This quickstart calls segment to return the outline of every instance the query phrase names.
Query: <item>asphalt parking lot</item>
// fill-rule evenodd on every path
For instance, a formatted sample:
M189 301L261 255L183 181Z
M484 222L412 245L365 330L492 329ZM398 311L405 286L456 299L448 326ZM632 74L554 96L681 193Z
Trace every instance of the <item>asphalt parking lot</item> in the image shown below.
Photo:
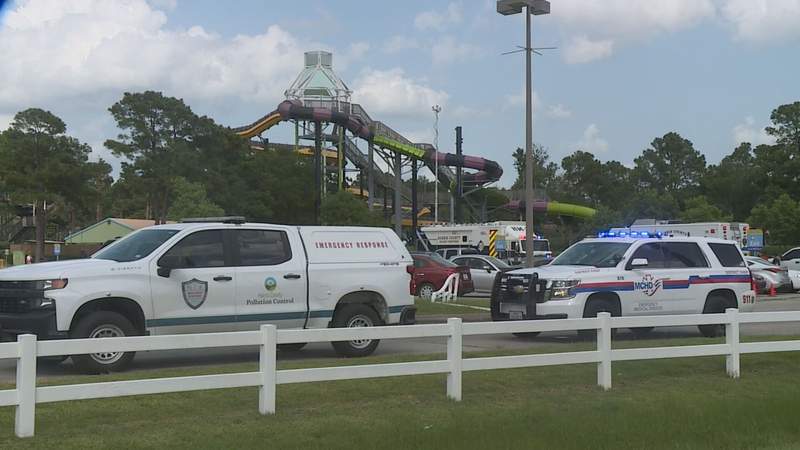
M233 348L179 350L148 352L138 352L130 370L143 370L252 362L258 362L258 351L254 346ZM535 339L520 339L509 334L464 337L464 351L484 351L529 348L544 344L571 343L578 341L576 332L551 332L542 334ZM444 338L420 338L399 340L383 340L376 351L376 355L419 354L446 353L446 342ZM743 336L778 335L800 335L800 322L781 324L743 324L740 331ZM760 296L755 311L800 311L800 294L786 294L773 297ZM314 343L297 352L279 352L278 357L283 360L339 358L328 343ZM697 327L664 327L653 330L645 339L656 339L690 337L699 337ZM41 377L52 377L77 374L68 360L59 364L40 362L38 372ZM13 383L15 379L15 361L3 359L0 363L0 382ZM419 317L421 323L446 322L445 316ZM622 330L614 339L625 340L636 339L632 333ZM476 314L474 320L489 319Z

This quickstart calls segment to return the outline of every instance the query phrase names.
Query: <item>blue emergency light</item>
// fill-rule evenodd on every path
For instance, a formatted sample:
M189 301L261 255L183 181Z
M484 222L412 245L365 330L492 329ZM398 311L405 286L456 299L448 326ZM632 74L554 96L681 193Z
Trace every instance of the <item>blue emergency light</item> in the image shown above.
M600 238L617 238L615 237L624 238L628 237L635 238L663 238L663 233L661 232L651 233L647 231L629 231L631 232L623 231L618 232L612 231L606 231L598 233L597 237Z

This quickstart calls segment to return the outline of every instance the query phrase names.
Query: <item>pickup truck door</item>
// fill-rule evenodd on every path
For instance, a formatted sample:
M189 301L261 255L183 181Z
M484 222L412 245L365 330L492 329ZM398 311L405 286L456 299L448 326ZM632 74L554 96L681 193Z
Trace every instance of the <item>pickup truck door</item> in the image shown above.
M281 328L300 328L304 326L307 314L307 282L304 251L299 237L295 231L285 227L261 227L250 229L236 229L227 231L236 263L236 312L240 330L254 330L264 323L271 323Z
M201 230L187 235L153 261L151 267L151 291L153 310L153 318L147 321L148 328L152 328L154 334L173 334L203 332L228 331L235 329L235 306L231 300L235 294L234 269L230 253L224 244L222 230ZM158 263L170 259L172 268L168 277L157 275Z

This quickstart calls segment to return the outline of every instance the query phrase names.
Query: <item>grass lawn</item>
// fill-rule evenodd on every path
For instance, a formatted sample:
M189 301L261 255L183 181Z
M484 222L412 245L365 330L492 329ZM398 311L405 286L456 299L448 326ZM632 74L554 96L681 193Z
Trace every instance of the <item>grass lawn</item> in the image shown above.
M462 306L458 306L445 303L434 303L416 297L415 302L417 309L417 316L436 315L449 315L453 317L463 317L481 315L487 315L487 312L477 309L466 308ZM470 298L460 297L455 303L466 305L489 308L489 300L480 298Z
M36 438L20 440L13 436L14 408L0 408L0 448L269 448L496 449L519 448L566 449L717 448L799 448L800 438L798 422L800 353L744 355L741 380L726 378L723 357L694 358L613 363L614 388L606 393L597 388L594 364L465 373L462 403L445 400L445 375L437 375L278 386L277 415L264 417L257 413L257 389L248 388L69 402L38 405ZM48 380L47 384L256 370L255 363L216 367L172 369L103 376ZM281 362L280 368L385 362L440 358L435 355L426 358L394 356L354 360ZM650 340L619 342L617 347L671 345L720 342L702 339L675 339L667 341ZM592 342L536 348L541 352L593 349Z

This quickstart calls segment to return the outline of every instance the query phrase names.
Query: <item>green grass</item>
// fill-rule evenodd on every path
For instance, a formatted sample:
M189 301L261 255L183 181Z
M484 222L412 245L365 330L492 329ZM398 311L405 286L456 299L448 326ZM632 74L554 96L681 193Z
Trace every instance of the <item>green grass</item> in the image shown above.
M415 303L417 310L417 316L446 315L453 317L464 317L486 315L487 312L475 309L461 307L439 302L434 303L420 298L416 298ZM469 299L461 297L455 303L477 306L483 306L488 307L488 299L479 304L482 299Z
M0 448L347 448L417 449L602 448L798 448L800 444L798 421L800 353L744 355L741 380L726 378L723 357L695 358L613 363L614 389L605 393L595 386L597 369L592 364L478 372L464 374L463 402L457 403L445 399L445 375L438 375L278 386L277 415L262 418L257 411L257 389L250 388L67 402L38 405L36 438L19 440L13 436L13 408L0 408ZM70 377L48 380L46 384L55 384L256 370L253 363L213 367L172 369L92 377ZM433 354L427 357L392 356L352 360L280 362L280 368L372 363L442 358ZM619 341L617 347L673 345L720 342L702 339ZM538 346L536 352L585 350L593 348L593 343Z

